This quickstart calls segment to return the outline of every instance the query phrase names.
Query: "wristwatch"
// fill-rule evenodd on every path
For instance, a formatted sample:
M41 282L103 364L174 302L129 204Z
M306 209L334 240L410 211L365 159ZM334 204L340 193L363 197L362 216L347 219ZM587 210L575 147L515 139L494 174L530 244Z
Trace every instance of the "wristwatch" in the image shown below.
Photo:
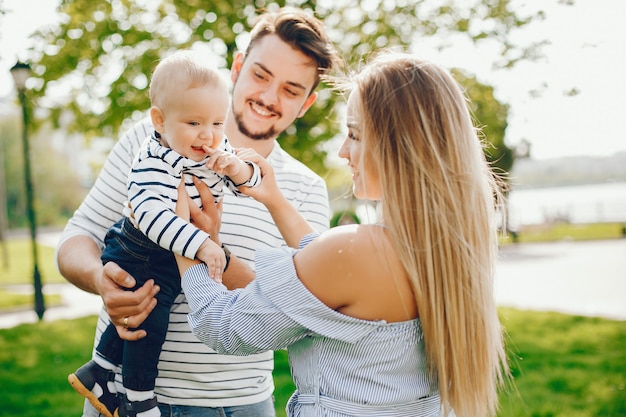
M222 250L223 249L226 259L226 264L223 271L225 272L227 269L228 268L231 256L231 253L228 247L223 244L221 246Z

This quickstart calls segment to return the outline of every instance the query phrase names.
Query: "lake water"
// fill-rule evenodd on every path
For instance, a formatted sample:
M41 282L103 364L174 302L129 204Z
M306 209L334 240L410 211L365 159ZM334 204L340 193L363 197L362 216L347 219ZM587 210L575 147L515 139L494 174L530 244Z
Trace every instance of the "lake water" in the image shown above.
M510 209L509 218L511 225L520 225L541 224L548 221L561 219L574 223L616 222L626 222L626 181L617 183L609 183L548 188L512 190L509 196L509 203Z

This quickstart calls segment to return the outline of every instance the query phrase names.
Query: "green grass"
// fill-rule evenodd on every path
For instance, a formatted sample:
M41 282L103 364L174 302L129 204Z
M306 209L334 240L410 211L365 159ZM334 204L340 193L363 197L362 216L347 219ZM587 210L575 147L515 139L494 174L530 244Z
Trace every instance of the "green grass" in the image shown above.
M34 294L29 294L17 293L13 291L7 290L0 288L0 311L13 310L19 310L29 308L34 304ZM60 305L62 301L61 296L57 294L44 294L44 302L46 307Z
M500 314L505 329L511 364L514 378L501 395L500 417L615 417L626 415L626 322L553 313L524 311L502 307ZM66 380L67 375L90 358L96 316L85 318L23 325L9 329L0 329L0 405L0 416L40 417L80 416L82 408L82 398L72 390ZM285 416L284 407L293 389L285 351L275 352L276 409L279 417Z
M20 238L6 240L6 253L9 255L7 260L0 258L0 285L15 284L31 284L33 279L33 271L32 250L29 238ZM54 261L54 248L42 245L38 245L38 264L43 284L50 283L63 283L67 282L56 269ZM0 243L0 248L4 249L1 242Z
M274 355L275 360L274 365L274 371L273 375L275 387L274 395L276 408L277 417L282 417L286 416L285 409L288 400L294 391L295 387L291 375L287 352L283 350L281 351L276 351Z
M605 223L583 224L572 224L561 223L557 224L551 224L524 226L518 231L517 242L522 243L553 242L565 240L578 241L594 240L615 239L624 238L624 228L626 224L622 223ZM512 235L510 235L500 240L504 244L513 243Z
M501 307L500 314L502 323L506 330L508 347L514 383L501 396L501 416L530 417L575 417L626 416L626 321L617 321L544 312L530 312Z
M523 311L501 307L501 318L506 331L513 379L501 395L499 417L614 417L626 415L626 322L551 313ZM24 417L81 415L83 400L69 387L66 376L90 358L96 317L22 325L11 329L0 329L0 416L19 416ZM621 238L621 224L599 224L595 225L561 225L523 229L519 237L520 242ZM30 242L26 239L8 241L9 264L8 268L0 262L0 286L12 284L28 284L32 282L32 266ZM278 417L285 416L284 407L294 388L285 351L275 352L275 397ZM66 282L54 268L54 248L39 246L40 267L44 284ZM0 309L32 306L32 296L4 291L0 287ZM46 298L47 305L54 301Z
M62 320L21 325L14 328L0 330L0 383L3 388L0 392L0 416L49 416L80 416L82 412L82 399L67 383L67 375L90 357L96 318L92 316L75 320Z
M10 285L33 284L33 271L32 250L30 239L25 238L6 240L6 247L2 247L2 243L0 243L0 276L0 310L28 308L33 305L33 295L12 291ZM54 248L38 244L38 264L43 284L62 283L67 282L56 269L54 262ZM44 295L46 307L61 304L61 298L57 295Z

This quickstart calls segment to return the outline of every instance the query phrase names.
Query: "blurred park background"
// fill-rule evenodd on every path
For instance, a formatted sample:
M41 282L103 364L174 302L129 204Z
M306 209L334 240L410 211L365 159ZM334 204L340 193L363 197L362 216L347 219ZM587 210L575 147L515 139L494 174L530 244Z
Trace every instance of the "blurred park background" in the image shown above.
M466 0L268 1L224 0L179 2L171 0L0 0L0 315L33 309L33 280L40 315L49 319L67 300L56 290L65 282L53 266L54 240L93 182L107 154L121 132L146 115L148 77L158 59L176 49L191 48L204 51L226 72L234 52L245 48L253 19L261 9L293 4L310 10L324 21L331 36L349 65L355 68L379 47L407 50L450 68L466 89L478 124L483 127L486 154L507 183L509 221L502 239L504 270L508 274L529 274L527 287L555 299L567 284L567 263L574 265L558 245L568 244L567 253L582 260L576 241L614 241L610 255L626 259L626 144L622 126L626 89L619 63L626 62L625 2L618 0ZM503 394L501 416L626 416L626 318L552 308L545 312L516 307L501 306L515 379ZM3 326L0 333L0 415L80 415L80 401L66 383L66 374L90 357L95 316ZM350 199L350 174L334 154L343 134L343 101L323 88L316 104L279 139L281 145L327 180L334 223L373 220L374 208ZM626 301L624 269L599 255L586 261L589 268L576 267L591 286L600 282L597 275L617 275L606 290ZM277 409L281 412L292 387L284 352L276 352ZM10 69L29 69L21 88L12 81ZM72 298L99 308L97 297L84 299L72 292ZM541 263L545 258L565 260L556 267Z

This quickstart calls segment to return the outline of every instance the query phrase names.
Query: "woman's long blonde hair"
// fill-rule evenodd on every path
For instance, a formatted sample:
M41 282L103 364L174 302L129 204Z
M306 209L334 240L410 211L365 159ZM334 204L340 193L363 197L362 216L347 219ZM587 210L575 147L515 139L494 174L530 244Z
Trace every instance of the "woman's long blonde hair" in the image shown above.
M443 406L447 414L452 409L458 417L494 415L497 407L497 390L507 370L505 350L493 293L493 279L497 250L496 206L497 189L494 177L486 160L463 91L448 72L433 64L421 61L408 54L388 53L378 56L353 78L360 100L364 164L370 164L377 170L383 192L382 212L392 240L411 281L421 321L430 369L437 379Z

